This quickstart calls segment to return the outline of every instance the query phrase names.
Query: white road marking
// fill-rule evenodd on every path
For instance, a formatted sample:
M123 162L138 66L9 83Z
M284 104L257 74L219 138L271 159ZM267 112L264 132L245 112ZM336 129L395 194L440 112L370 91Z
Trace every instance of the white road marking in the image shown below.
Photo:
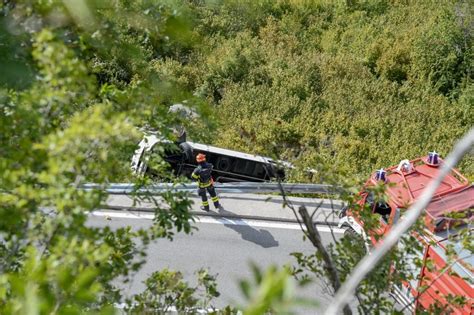
M225 218L203 217L196 217L196 222L202 223L247 226L266 228L274 228L285 229L300 230L300 226L296 223L279 222L275 222L243 219ZM105 211L101 210L99 211L95 211L91 213L92 216L96 216L114 218L139 219L143 219L150 220L154 218L154 214L146 213L135 214L133 213L127 212ZM344 230L339 228L320 225L317 226L319 232L330 232L332 228L333 233L338 234L344 233Z
M192 313L203 314L207 314L214 313L220 309L212 308L204 309L200 308L196 309L191 307L188 311ZM179 312L176 307L172 305L166 308L166 312L162 312L164 313L169 314L179 314ZM114 305L116 309L122 310L128 305L125 303L116 303ZM236 315L242 315L242 311L238 310ZM138 304L136 303L132 303L132 306ZM160 309L161 312L164 309Z

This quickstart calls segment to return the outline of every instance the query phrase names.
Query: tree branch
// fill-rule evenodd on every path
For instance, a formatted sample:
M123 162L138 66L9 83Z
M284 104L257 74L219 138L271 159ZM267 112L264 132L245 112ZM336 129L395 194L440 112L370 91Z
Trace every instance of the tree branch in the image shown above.
M313 245L320 253L322 257L324 263L324 267L329 277L330 282L335 292L340 288L341 284L338 273L337 269L331 257L326 249L323 244L319 233L312 220L314 214L323 202L321 202L311 216L304 205L300 206L298 210L300 217L301 215L302 223L294 207L291 203L286 197L286 194L280 182L279 183L280 191L284 201L293 212L303 232ZM350 315L353 313L348 305L343 308L344 315ZM303 223L306 229L306 231L303 227Z
M299 207L298 211L307 229L307 234L308 238L321 255L324 263L324 267L329 277L332 286L335 292L337 292L341 286L339 275L336 267L332 259L322 242L321 237L306 208L304 205ZM344 314L348 315L352 313L351 309L346 305L343 310Z

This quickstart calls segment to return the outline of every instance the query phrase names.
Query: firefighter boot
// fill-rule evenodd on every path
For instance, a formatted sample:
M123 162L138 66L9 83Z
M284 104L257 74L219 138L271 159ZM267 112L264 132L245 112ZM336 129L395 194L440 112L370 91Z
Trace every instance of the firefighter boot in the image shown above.
M201 210L208 212L210 211L209 204L210 203L206 200L205 202L203 199L202 203Z
M224 209L224 208L219 202L215 202L214 205L215 209L221 211L225 210Z
M214 205L215 209L219 209L220 211L221 207L221 206L219 202L219 197L218 199L217 195L215 195L211 197L212 200ZM215 192L213 193L215 194Z

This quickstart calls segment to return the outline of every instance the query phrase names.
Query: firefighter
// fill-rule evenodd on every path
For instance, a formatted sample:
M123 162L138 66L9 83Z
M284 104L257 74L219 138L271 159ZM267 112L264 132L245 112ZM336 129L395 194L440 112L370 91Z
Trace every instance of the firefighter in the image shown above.
M198 167L194 170L192 174L192 178L197 180L199 188L198 193L202 200L202 204L201 209L205 211L210 211L206 191L206 189L209 193L216 209L221 209L221 207L214 186L214 182L211 176L213 165L206 162L206 156L201 153L197 155L196 160L198 163Z

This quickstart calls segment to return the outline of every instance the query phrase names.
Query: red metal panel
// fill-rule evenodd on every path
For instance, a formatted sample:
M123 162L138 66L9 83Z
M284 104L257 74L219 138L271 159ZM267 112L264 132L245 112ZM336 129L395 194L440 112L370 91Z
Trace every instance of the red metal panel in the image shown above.
M425 260L425 266L422 270L420 291L418 297L418 307L422 307L423 309L427 309L436 303L440 303L440 305L449 305L447 312L454 314L471 314L474 300L474 289L466 280L461 278L455 274L451 268L443 270L446 266L444 258L437 254L435 250L430 245L426 259L431 261L433 268L427 268L428 263ZM463 296L467 299L467 303L462 307L448 303L447 295L458 296Z
M474 207L474 186L471 186L463 190L443 197L437 200L431 202L428 206L426 210L427 214L433 218L437 218L448 212L452 212L467 209Z

